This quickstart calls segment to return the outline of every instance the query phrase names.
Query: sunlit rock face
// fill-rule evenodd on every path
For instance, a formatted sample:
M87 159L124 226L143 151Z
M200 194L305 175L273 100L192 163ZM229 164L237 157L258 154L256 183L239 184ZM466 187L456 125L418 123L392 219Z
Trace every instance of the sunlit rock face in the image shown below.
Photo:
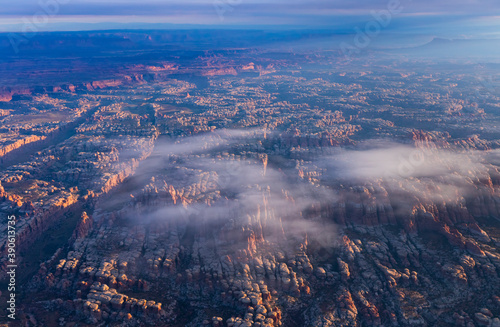
M59 55L66 60L46 58L35 66L28 52L10 65L0 59L0 68L13 85L0 88L0 221L5 230L8 215L16 215L16 228L20 320L24 326L86 325L133 326L494 326L500 325L500 227L500 174L499 95L482 86L470 62L450 61L443 64L385 56L361 58L348 62L335 51L278 50L249 48L240 40L241 49L220 47L218 32L213 31L214 52L207 52L195 34L183 37L156 32L118 33L106 36L107 43L98 42L104 36L97 32L87 43L97 48L80 57ZM0 235L1 279L7 280L7 233ZM41 38L37 51L61 50L62 44ZM498 67L492 64L488 71L498 75Z

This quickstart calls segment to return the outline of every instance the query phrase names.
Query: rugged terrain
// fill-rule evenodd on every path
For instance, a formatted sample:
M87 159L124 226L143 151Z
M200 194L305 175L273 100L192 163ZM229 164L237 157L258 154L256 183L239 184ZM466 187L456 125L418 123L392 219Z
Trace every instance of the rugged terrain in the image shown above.
M34 72L29 50L0 61L0 70L9 72L0 88L1 129L0 134L0 198L2 303L7 300L7 215L17 217L18 297L18 326L500 326L500 120L499 67L496 62L478 64L453 60L436 62L387 53L380 57L369 53L349 61L339 52L288 51L246 47L228 50L221 46L208 50L180 40L176 48L158 52L158 44L143 45L144 39L126 34L116 36L144 47L142 55L133 56L124 44L122 58L99 47L100 63L89 54L60 53L68 66L58 66L59 58L46 58ZM52 47L50 37L41 35L39 50Z

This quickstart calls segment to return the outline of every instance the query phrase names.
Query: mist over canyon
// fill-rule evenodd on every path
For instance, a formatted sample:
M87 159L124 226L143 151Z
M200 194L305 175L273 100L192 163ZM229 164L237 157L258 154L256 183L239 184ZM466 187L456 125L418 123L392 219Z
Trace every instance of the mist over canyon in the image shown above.
M8 216L16 217L17 303L18 320L12 322L2 310L0 320L19 326L399 326L500 326L500 127L498 83L500 72L497 60L479 46L467 52L470 42L434 40L420 46L370 47L347 57L339 47L317 45L332 37L349 40L350 34L335 36L325 32L293 31L188 30L184 31L105 31L40 33L16 53L0 56L0 208L1 238L0 303L8 301ZM496 47L482 39L471 42ZM0 47L10 48L4 39Z

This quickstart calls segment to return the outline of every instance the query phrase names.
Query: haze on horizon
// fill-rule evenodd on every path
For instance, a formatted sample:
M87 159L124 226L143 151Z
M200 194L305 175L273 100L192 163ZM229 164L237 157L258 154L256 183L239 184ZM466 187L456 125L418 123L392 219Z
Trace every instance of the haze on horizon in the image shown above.
M258 0L171 0L167 1L147 0L140 3L128 0L112 0L103 2L95 0L20 0L0 8L0 31L20 31L27 21L32 21L37 13L50 12L39 25L38 30L83 30L133 28L249 28L253 29L270 28L292 29L301 28L328 29L342 33L350 33L354 27L362 25L373 18L373 14L392 6L397 9L391 18L391 24L385 27L385 31L406 34L421 34L453 38L498 38L500 34L500 4L495 0L443 0L437 1L425 0L421 1L403 0L357 0L353 1L337 0L293 0L289 1L279 0L266 1Z

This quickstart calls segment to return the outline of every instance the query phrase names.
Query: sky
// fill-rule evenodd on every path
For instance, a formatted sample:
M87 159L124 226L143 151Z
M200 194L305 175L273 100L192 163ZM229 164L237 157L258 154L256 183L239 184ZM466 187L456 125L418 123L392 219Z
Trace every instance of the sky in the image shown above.
M17 0L4 3L0 8L0 30L5 31L19 30L31 23L39 30L47 30L62 29L71 30L101 28L116 28L118 24L127 24L131 27L142 27L145 23L166 24L175 24L179 26L201 25L211 27L235 27L256 28L269 27L296 28L309 28L350 29L375 20L374 13L394 9L390 13L390 23L383 27L395 31L436 31L436 33L450 33L456 36L471 37L482 35L497 37L500 33L500 1L496 0L265 0L146 0L139 1L127 0Z

